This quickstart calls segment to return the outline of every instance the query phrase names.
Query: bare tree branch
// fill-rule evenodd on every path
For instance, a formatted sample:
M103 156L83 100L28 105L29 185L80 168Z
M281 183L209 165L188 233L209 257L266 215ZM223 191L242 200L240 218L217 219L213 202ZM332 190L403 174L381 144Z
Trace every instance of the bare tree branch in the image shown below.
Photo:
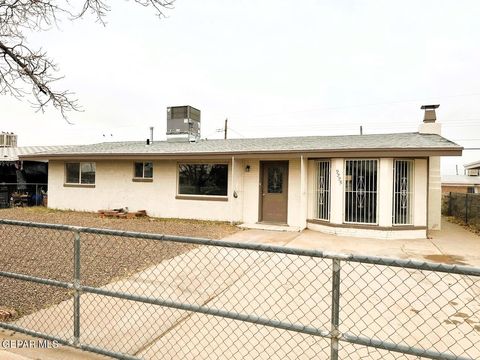
M76 10L68 0L0 0L0 95L8 94L20 99L27 98L37 110L42 111L49 105L60 111L65 120L69 111L80 111L78 103L69 90L54 90L54 83L63 77L58 75L58 68L54 61L48 57L46 52L41 49L36 50L29 47L25 34L31 31L44 31L56 26L59 17L66 17L71 20L79 19L88 13L93 15L100 23L105 24L104 20L110 9L107 0L84 0L80 9ZM175 0L132 0L141 6L153 8L157 16L165 18L165 10L172 8Z

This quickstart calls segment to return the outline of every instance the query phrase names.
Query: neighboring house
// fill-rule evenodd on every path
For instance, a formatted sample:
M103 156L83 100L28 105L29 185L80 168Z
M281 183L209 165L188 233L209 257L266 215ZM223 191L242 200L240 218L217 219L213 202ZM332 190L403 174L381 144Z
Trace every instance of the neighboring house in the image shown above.
M477 161L467 164L464 166L465 170L465 174L471 176L480 176L480 161Z
M445 193L451 192L464 193L480 193L480 161L476 161L465 165L465 175L446 175L442 176L442 192Z
M373 135L321 136L245 139L180 141L119 142L88 145L20 157L25 160L45 159L49 161L49 207L93 212L101 209L127 207L133 210L146 209L149 215L159 217L230 221L248 224L281 224L297 229L308 228L325 232L353 236L383 238L425 238L427 229L440 229L440 205L441 199L440 156L460 156L464 148L440 136L441 127L435 120L435 106L426 106L424 122L417 133L405 133ZM183 122L192 128L190 119L185 118ZM175 133L169 127L168 134Z
M33 194L40 191L41 186L45 192L48 179L48 164L46 160L20 161L19 156L28 155L35 153L48 151L53 152L63 149L66 146L38 146L16 147L17 138L15 134L9 133L0 133L0 208L9 206L11 194L17 191Z
M480 193L480 176L458 175L442 175L442 193L456 192L457 193Z

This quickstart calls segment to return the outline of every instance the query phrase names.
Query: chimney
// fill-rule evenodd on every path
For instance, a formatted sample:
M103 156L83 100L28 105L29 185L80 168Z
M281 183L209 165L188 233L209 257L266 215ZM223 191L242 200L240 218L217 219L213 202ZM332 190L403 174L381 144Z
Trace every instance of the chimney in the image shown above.
M150 144L153 144L153 138L154 128L152 125L150 128Z
M424 112L424 116L423 123L419 127L419 133L424 134L434 134L441 135L441 124L436 123L437 118L436 117L436 110L441 105L437 104L435 105L422 105L421 108Z

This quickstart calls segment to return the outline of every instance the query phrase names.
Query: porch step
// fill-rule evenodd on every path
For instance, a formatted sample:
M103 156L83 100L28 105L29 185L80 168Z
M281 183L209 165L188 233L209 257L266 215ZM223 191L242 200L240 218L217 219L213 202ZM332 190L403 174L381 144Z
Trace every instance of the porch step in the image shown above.
M295 232L299 232L303 230L298 227L291 226L285 225L279 225L260 223L250 224L244 223L237 226L244 229L252 229L265 230L276 231Z

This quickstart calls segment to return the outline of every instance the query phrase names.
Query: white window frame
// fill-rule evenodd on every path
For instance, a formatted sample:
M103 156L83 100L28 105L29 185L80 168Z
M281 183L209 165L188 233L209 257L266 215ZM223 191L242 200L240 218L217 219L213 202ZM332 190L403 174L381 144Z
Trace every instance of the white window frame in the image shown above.
M314 202L315 206L314 211L315 211L314 215L315 219L326 221L330 221L331 205L331 159L320 159L314 161L315 166L314 171ZM324 176L323 183L320 177L320 171L323 165L323 170L328 169L328 172L327 176ZM320 201L322 200L326 205L326 209L321 210L321 206Z
M379 216L379 203L380 191L379 180L380 176L379 172L380 166L380 158L350 158L344 160L344 164L343 199L343 223L348 224L353 224L374 226L378 226ZM345 211L347 199L346 195L347 177L347 161L376 161L376 191L375 212L375 222L363 222L347 221L347 215Z
M392 211L392 222L393 226L408 226L414 224L414 208L415 191L415 159L394 159L393 166L393 188ZM401 197L401 193L397 193L395 192L396 184L396 162L408 162L410 165L411 174L408 175L411 180L409 184L409 189L407 192L409 211L410 218L408 222L402 223L396 223L396 216L395 212L397 208L397 194Z
M150 180L153 179L154 174L154 170L153 161L134 161L133 168L134 175L133 178L136 179L146 179ZM146 177L145 174L145 164L147 163L151 163L152 165L152 176ZM142 166L142 176L140 177L136 176L136 164L140 164L141 162Z
M69 185L88 186L95 185L97 180L96 173L96 162L79 162L73 161L71 162L65 162L64 165L64 184ZM93 164L95 169L95 181L92 183L82 183L82 164ZM67 182L67 164L79 164L79 178L78 182Z

